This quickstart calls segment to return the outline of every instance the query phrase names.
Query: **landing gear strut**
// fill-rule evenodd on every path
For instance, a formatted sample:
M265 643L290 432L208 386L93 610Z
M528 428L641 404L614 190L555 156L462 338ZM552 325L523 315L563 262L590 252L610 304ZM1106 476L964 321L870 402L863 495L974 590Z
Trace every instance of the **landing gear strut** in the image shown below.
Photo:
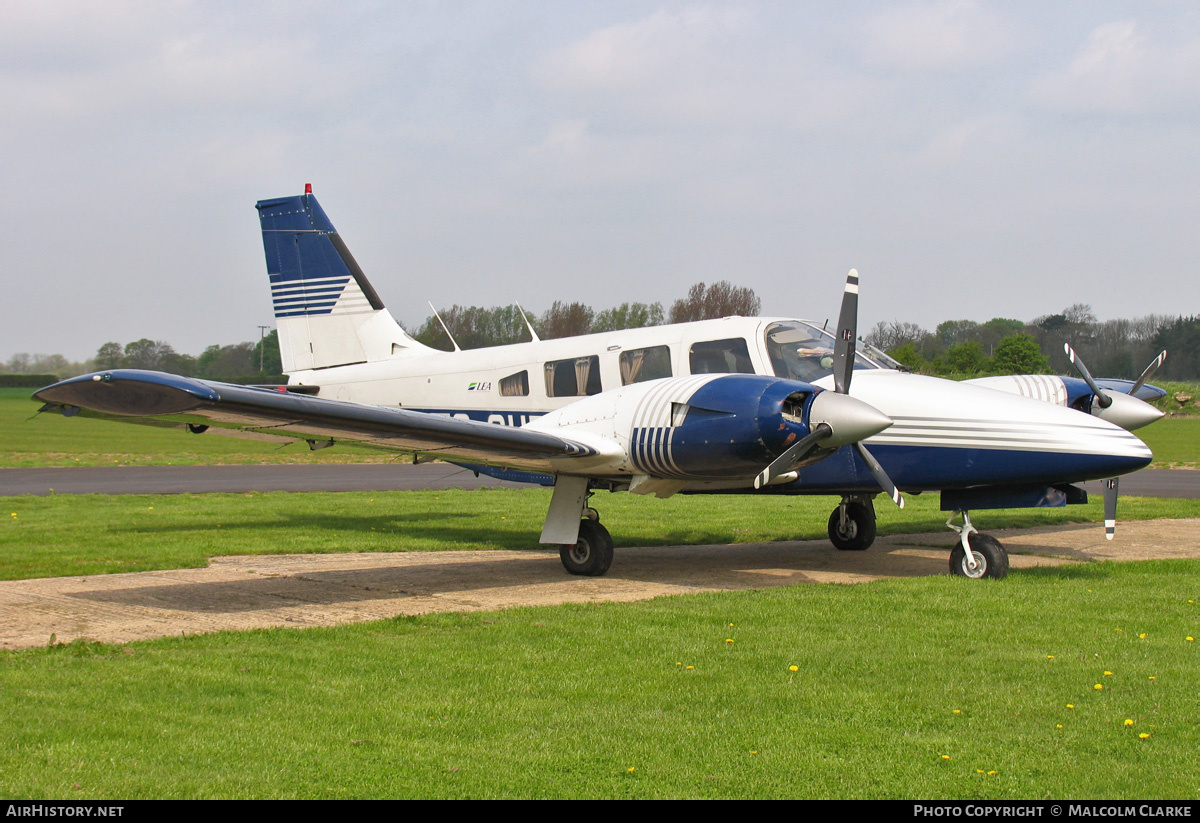
M952 514L945 525L959 533L960 538L950 556L950 569L952 574L975 579L987 578L1000 579L1007 575L1009 567L1009 559L1006 551L1000 542L991 536L980 533L971 524L968 512L964 510ZM954 524L955 517L961 513L964 525L960 526Z
M573 545L561 545L560 550L560 560L568 573L583 576L602 576L608 571L613 559L613 541L608 531L600 522L594 509L588 508L586 517L581 520L577 542Z
M876 518L872 499L868 497L843 497L842 501L832 513L828 522L828 535L830 540L837 549L847 551L857 551L866 550L873 542L876 536Z

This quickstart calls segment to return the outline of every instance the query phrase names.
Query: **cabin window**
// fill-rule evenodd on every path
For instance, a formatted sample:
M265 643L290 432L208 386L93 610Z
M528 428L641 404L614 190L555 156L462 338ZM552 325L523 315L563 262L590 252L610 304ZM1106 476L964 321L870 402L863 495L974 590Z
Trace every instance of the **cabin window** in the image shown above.
M544 364L547 396L560 397L593 395L601 392L598 356L593 355L565 360L548 362Z
M663 378L672 377L669 346L656 346L622 352L619 359L621 377L623 385Z
M730 373L756 373L749 356L747 344L744 338L732 338L728 339L702 342L694 344L691 348L689 357L691 374Z
M529 386L528 373L525 369L520 372L500 379L500 396L529 396Z

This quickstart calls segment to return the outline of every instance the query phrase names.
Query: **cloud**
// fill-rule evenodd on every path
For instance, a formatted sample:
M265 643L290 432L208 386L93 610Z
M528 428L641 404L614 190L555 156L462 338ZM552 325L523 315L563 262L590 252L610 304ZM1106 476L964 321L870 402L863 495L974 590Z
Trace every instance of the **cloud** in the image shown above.
M1093 29L1066 68L1037 78L1031 86L1030 96L1034 102L1046 107L1063 111L1120 114L1134 114L1171 111L1181 105L1195 106L1200 100L1200 38L1193 33L1170 43L1167 37L1154 38L1146 33L1136 20L1128 19L1103 24Z
M942 2L913 4L886 9L866 22L867 42L871 60L885 66L917 71L974 67L990 62L1002 54L1006 44L1004 28L999 18L970 0L946 0Z

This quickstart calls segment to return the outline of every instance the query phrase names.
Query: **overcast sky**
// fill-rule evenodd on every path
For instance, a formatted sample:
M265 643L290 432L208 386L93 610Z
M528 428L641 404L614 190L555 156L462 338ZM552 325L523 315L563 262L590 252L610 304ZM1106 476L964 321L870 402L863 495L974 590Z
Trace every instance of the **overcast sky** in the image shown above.
M1 360L16 352L58 353L83 360L108 340L162 339L182 352L258 338L257 325L273 322L254 202L301 192L307 181L394 315L412 327L435 305L519 303L538 312L558 298L604 308L626 300L670 303L696 281L729 280L757 291L765 313L823 320L836 315L846 270L856 266L863 277L860 330L886 319L932 326L945 319L1031 318L1088 302L1101 319L1200 312L1200 7L1192 2L567 2L71 2L7 0L0 5L0 179L3 201Z

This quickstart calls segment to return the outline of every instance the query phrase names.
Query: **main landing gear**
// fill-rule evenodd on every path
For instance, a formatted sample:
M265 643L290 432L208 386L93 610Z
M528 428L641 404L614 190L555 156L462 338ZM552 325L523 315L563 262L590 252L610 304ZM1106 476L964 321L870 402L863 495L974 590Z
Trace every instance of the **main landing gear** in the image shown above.
M613 541L609 532L599 521L599 516L595 509L589 507L584 509L584 516L581 521L577 540L574 545L560 545L560 560L568 573L583 576L603 576L611 565L613 558Z
M832 513L828 522L828 536L835 548L845 551L862 551L870 547L876 536L876 518L872 497L852 497L846 496Z
M1007 575L1009 567L1009 559L1006 551L1000 542L991 536L980 533L971 524L968 511L955 511L946 523L949 528L959 533L960 539L950 555L950 571L956 575L976 579L985 578L1000 579ZM963 526L957 526L953 521L959 513L963 518Z

